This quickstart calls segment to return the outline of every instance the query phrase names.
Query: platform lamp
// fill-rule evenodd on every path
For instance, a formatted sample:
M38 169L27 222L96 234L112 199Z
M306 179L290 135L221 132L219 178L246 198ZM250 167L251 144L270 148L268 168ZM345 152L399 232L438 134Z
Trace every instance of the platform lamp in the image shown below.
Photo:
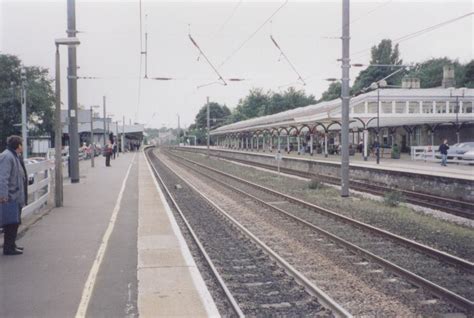
M62 141L61 110L60 76L60 62L59 45L76 46L80 44L79 38L69 37L67 38L60 38L55 40L56 49L55 66L55 129L55 206L58 207L63 206L63 186L62 163L62 155L61 151Z

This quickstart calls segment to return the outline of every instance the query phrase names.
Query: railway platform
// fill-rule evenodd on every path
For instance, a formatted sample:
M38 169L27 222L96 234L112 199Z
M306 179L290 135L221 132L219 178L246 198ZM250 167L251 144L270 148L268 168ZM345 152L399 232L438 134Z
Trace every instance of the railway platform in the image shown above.
M25 247L24 255L0 257L0 317L159 317L170 316L193 317L217 316L218 312L162 193L142 152L124 154L112 161L112 167L106 168L102 160L96 160L96 167L91 169L89 161L81 162L81 181L77 184L64 183L64 206L47 211L32 224L22 230L18 244Z
M359 167L391 171L404 172L433 176L445 177L459 179L474 181L474 166L468 162L462 162L448 163L448 167L442 167L438 161L425 161L421 160L413 161L409 155L403 154L400 159L393 159L385 157L380 157L380 163L377 164L374 156L369 156L367 161L357 152L354 156L350 156L350 165L354 167ZM319 162L328 163L340 164L341 157L338 155L329 155L326 157L322 154L315 154L311 156L307 153L303 153L299 154L294 151L289 153L282 151L282 158L297 158L305 160L311 160ZM223 148L218 148L210 147L213 149L224 151L261 154L262 155L271 155L275 156L276 151L256 151L238 150ZM207 148L203 146L185 146L188 148L196 148L202 150Z

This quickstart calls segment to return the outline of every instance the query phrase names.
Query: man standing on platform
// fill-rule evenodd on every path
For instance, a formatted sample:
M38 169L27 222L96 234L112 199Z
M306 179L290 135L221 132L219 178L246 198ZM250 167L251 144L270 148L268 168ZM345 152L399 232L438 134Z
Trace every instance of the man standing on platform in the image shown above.
M442 166L447 166L447 159L448 151L449 147L447 141L448 143L447 139L444 139L443 143L439 146L439 152L440 150L442 160L441 163Z
M21 154L23 150L22 138L18 136L13 135L7 138L7 149L0 154L0 204L15 203L15 207L18 211L18 222L4 225L4 240L3 255L18 255L23 253L23 248L16 245L16 239L19 226L21 222L21 208L27 204L27 175Z

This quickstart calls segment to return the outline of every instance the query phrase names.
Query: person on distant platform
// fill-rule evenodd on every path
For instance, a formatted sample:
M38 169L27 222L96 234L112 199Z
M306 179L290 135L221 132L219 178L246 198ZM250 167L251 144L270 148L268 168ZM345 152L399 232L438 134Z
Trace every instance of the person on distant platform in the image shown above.
M441 166L447 166L447 161L448 149L450 148L448 144L448 140L446 139L444 139L443 143L439 146L439 150L441 155Z
M113 148L111 143L110 140L108 140L104 150L104 152L106 159L106 167L110 167L110 159L112 155L113 151Z
M18 222L7 224L3 226L4 232L4 238L3 255L16 255L23 254L23 248L16 245L16 240L19 226L21 223L21 210L27 203L28 194L27 192L28 182L26 169L21 155L23 150L22 138L18 136L13 135L7 138L7 149L0 154L0 204L13 203L18 210Z
M117 158L116 157L117 151L117 145L116 140L113 145L113 159Z

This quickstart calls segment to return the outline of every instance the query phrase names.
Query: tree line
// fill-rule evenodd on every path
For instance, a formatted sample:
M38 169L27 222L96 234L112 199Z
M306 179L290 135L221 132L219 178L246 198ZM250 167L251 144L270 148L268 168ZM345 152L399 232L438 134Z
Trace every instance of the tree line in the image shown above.
M54 82L48 78L48 69L35 66L25 66L26 74L26 101L28 128L28 134L31 136L52 135L54 122L54 106L55 98L52 86ZM0 151L4 150L6 146L6 138L12 134L21 135L21 73L22 63L20 59L14 55L0 54Z

